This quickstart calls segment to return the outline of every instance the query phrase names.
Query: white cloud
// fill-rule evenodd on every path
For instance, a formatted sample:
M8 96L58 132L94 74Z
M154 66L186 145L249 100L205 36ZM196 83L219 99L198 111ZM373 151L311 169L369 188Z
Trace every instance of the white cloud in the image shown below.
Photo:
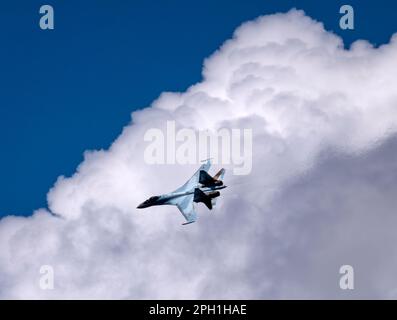
M293 10L288 13L261 17L238 28L233 37L204 62L203 80L182 93L164 93L149 108L133 113L132 122L107 151L87 152L84 161L71 178L60 178L48 194L49 210L40 209L30 218L8 217L0 221L0 298L181 298L390 297L396 292L396 284L390 282L397 262L387 241L393 244L397 240L392 227L396 221L392 213L395 180L389 181L389 188L383 188L381 177L390 177L390 149L377 149L380 157L364 162L367 154L395 132L397 119L397 95L393 86L397 71L397 45L395 36L387 45L375 48L365 41L358 41L348 50L344 49L341 39L299 11ZM214 212L199 208L200 222L185 227L181 227L182 218L176 208L163 206L140 212L134 208L148 196L173 190L190 176L195 166L150 166L143 162L145 130L155 127L165 128L166 121L173 119L180 125L201 130L225 127L252 128L254 134L252 174L245 177L229 177L227 189ZM354 293L340 293L338 273L341 264L356 264L358 277ZM40 265L53 265L55 270L55 290L44 291L38 286ZM318 157L335 151L340 155L318 165ZM376 166L372 177L368 172L371 166ZM356 162L343 156L352 154Z

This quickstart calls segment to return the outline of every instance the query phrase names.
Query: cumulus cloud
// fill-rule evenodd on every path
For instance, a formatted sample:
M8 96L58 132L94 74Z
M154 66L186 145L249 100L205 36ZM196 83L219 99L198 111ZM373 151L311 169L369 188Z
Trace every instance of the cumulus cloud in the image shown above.
M0 221L0 298L307 298L396 297L397 283L392 281L397 263L392 246L397 239L393 228L396 224L394 192L397 184L394 167L397 96L393 85L397 71L397 41L393 36L388 44L375 48L367 41L357 41L348 49L344 48L342 40L300 11L294 10L287 13L260 17L239 27L228 41L203 63L203 80L182 93L164 93L148 108L133 113L131 122L107 151L88 151L73 177L60 177L48 194L48 209L39 209L29 218L8 216ZM249 128L253 130L253 167L250 175L229 177L227 188L212 213L200 207L198 223L182 227L180 214L175 207L156 207L140 212L135 207L148 196L174 190L197 168L193 165L147 165L143 157L145 148L144 133L151 128L165 129L167 120L174 120L179 128L189 127L198 130L216 130L220 128ZM356 289L347 293L339 289L339 267L344 264L353 264L356 274ZM41 290L38 284L41 265L53 265L55 273L55 290Z

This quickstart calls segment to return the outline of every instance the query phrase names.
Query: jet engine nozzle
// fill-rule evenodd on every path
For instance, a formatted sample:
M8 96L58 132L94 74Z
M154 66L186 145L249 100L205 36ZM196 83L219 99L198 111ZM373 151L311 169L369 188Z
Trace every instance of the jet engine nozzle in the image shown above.
M220 196L220 192L219 191L215 191L215 192L208 193L207 195L212 199Z

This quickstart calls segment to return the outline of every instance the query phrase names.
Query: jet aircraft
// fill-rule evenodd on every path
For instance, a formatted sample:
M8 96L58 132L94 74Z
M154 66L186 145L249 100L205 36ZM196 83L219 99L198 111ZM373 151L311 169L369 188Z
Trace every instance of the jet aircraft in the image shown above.
M194 222L197 220L197 216L194 203L203 202L211 211L216 203L216 198L220 196L219 190L226 188L222 181L226 170L223 168L213 177L208 174L208 171L211 165L210 159L207 159L195 173L184 185L172 192L158 196L153 196L148 199L139 205L137 208L142 209L157 205L176 205L180 211L186 220L186 221L183 225L189 224Z

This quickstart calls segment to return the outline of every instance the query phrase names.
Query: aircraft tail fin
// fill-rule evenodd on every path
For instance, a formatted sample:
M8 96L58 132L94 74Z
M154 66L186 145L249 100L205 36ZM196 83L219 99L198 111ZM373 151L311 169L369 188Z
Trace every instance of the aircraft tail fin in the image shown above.
M226 170L223 167L213 178L216 180L220 180L222 181Z

